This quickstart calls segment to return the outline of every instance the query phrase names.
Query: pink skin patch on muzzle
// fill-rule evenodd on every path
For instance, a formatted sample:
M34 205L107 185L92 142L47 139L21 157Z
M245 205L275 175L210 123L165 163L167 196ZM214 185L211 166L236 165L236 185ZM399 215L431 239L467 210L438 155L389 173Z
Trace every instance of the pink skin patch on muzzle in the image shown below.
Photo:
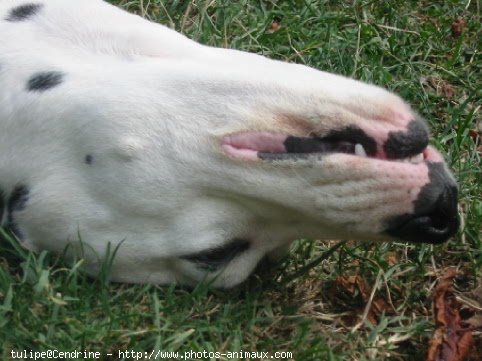
M442 156L434 147L430 146L428 146L423 152L424 160L429 161L436 163L440 163L444 162L444 160Z

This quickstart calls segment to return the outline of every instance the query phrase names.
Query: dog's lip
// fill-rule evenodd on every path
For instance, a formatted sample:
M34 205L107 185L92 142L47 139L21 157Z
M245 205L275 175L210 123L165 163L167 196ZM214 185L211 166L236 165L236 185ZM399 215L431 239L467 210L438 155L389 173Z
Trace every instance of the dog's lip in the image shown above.
M333 154L341 154L353 155L362 158L412 163L417 164L434 157L438 153L431 151L428 146L423 152L404 158L396 159L388 159L382 150L374 150L372 145L367 150L365 145L350 139L337 138L295 137L286 134L267 132L242 132L229 135L222 138L221 146L225 153L231 157L243 160L255 160L285 162L291 162L303 159L315 160ZM439 155L435 161L443 161Z

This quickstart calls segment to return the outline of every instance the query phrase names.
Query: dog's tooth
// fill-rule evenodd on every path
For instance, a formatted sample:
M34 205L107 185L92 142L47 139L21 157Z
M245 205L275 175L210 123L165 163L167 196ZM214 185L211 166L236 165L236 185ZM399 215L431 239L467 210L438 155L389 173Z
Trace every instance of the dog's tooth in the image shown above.
M416 164L417 164L423 161L424 159L424 157L422 153L419 154L410 158L409 159L411 163Z
M355 146L354 150L356 155L364 157L368 157L367 156L366 152L364 148L361 144L357 143Z

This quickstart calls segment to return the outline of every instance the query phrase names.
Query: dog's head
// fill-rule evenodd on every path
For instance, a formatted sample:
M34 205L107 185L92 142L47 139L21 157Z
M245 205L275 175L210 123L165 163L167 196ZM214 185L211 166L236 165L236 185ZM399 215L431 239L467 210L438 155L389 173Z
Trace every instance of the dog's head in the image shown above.
M437 243L447 240L458 228L456 184L441 155L430 145L427 124L399 97L381 88L298 65L282 63L243 53L231 54L232 63L224 52L218 63L162 64L162 73L153 79L151 75L160 69L158 62L142 64L143 71L116 81L124 84L99 89L106 100L100 115L92 115L88 137L82 141L83 154L96 150L93 154L94 161L86 171L96 191L100 190L97 200L105 201L109 209L121 207L133 217L117 223L142 222L157 215L161 221L154 229L149 225L142 226L142 233L153 241L159 237L159 229L170 229L173 219L186 225L175 229L180 238L179 228L217 230L224 240L238 238L296 239L301 237L407 241ZM206 200L214 200L218 206L208 206L194 215L194 223L189 219L193 205L202 203ZM218 245L216 241L186 241L186 250ZM136 97L125 97L122 102L110 101L112 88L120 100L121 92L136 88ZM84 92L95 93L93 88Z
M425 122L398 97L378 87L297 65L273 61L255 55L225 50L200 48L195 51L192 59L169 59L143 58L139 61L102 64L82 66L67 60L61 64L63 78L41 91L26 92L17 78L30 79L32 71L17 77L8 72L12 84L18 84L18 103L4 107L6 123L2 146L10 151L0 155L4 170L3 190L8 199L8 222L29 247L62 251L68 241L80 238L100 254L105 253L106 242L124 242L117 256L116 280L128 281L173 282L180 279L201 279L204 273L195 262L229 263L229 271L221 285L232 285L244 279L262 256L297 238L392 240L438 243L447 240L458 229L456 184L440 154L428 144L429 134Z
M447 240L458 229L456 184L440 154L430 145L427 124L400 98L380 88L299 65L273 61L257 55L199 45L170 30L119 12L103 1L17 5L0 1L1 32L0 58L0 225L7 225L27 247L61 252L80 239L84 243L90 271L96 272L110 242L119 247L112 270L113 279L121 281L168 283L198 280L224 267L226 271L216 284L230 286L244 280L264 254L273 254L298 238L392 240L438 243Z
M225 113L226 122L208 130L215 134L210 150L218 154L212 166L205 164L201 174L208 170L212 175L210 187L250 209L260 219L265 219L268 224L290 224L298 228L297 237L370 239L438 243L445 241L456 232L458 225L456 184L442 157L429 143L429 132L426 122L396 95L382 89L353 80L299 66L273 62L252 79L231 79L224 95L228 97L229 105L217 104ZM244 92L232 93L233 84L244 84ZM224 116L217 111L214 120Z

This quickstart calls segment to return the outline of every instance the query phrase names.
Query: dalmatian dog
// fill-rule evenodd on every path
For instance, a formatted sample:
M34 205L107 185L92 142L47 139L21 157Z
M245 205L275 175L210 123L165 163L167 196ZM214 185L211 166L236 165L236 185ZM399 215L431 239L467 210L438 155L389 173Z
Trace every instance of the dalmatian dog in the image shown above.
M300 65L271 60L256 54L203 46L174 31L131 14L99 0L0 0L0 205L0 221L27 249L52 251L71 259L82 256L86 271L96 276L109 251L115 250L110 274L111 280L120 282L192 285L207 279L216 287L230 287L244 281L263 257L279 258L295 239L345 239L441 243L453 235L458 228L456 184L440 154L428 144L429 134L426 124L401 98L381 88Z

